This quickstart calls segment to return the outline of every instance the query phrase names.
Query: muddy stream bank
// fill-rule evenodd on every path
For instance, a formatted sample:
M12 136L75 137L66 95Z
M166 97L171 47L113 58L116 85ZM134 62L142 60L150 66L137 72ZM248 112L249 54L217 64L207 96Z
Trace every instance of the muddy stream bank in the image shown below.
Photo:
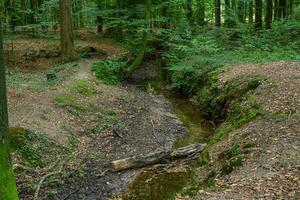
M182 96L171 91L165 81L162 80L161 75L162 73L158 66L154 66L152 62L143 66L133 77L134 81L130 83L141 90L153 96L162 97L166 99L171 105L171 110L183 124L187 128L184 136L179 138L173 142L173 148L178 148L197 143L207 143L209 137L213 132L214 129L213 124L204 119L202 112L196 104L190 100L185 98ZM147 200L165 200L172 197L186 186L192 181L192 171L188 168L188 163L180 161L172 164L167 163L143 169L135 176L134 180L130 183L128 188L122 195L123 199Z

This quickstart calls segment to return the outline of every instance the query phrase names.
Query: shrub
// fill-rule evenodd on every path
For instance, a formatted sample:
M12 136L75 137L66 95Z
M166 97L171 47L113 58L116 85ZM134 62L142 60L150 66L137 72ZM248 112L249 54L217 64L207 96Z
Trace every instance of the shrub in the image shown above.
M124 76L126 71L125 67L127 63L128 62L121 58L115 58L113 59L105 60L96 62L93 64L92 71L95 72L96 77L101 80L106 84L109 85L114 85L118 83L123 77Z

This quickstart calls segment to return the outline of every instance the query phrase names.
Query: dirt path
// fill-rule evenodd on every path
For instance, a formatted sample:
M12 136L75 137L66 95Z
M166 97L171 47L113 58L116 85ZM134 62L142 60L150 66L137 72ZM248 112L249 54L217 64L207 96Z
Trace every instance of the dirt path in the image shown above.
M66 163L62 174L59 178L62 182L59 186L47 181L42 185L41 199L62 199L67 198L77 200L82 199L86 200L105 199L119 192L126 187L137 171L130 171L118 173L112 173L108 171L110 161L130 156L144 155L161 148L170 149L176 139L184 135L186 129L171 112L171 105L164 97L148 95L132 86L108 86L95 79L91 71L92 61L80 61L75 69L64 68L59 72L69 74L67 79L52 86L41 92L34 92L26 90L27 86L21 85L25 88L21 93L16 85L9 87L9 101L10 123L12 127L18 126L45 133L56 141L66 146L72 140L78 141L72 155L76 157ZM81 82L88 83L95 90L91 96L84 96L74 89L75 85ZM76 96L76 103L72 102L68 105L56 105L55 98ZM21 191L21 199L32 199L34 189L30 191ZM53 192L49 195L49 191L55 191L54 197L50 197ZM18 180L24 178L17 173ZM38 175L35 182L39 180Z

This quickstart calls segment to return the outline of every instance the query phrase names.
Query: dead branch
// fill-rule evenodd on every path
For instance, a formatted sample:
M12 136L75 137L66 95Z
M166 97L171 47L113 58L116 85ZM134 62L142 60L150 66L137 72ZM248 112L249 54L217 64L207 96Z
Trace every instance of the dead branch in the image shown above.
M204 144L194 144L188 146L171 151L160 150L156 152L152 153L149 154L143 157L131 157L119 160L112 161L111 164L111 168L113 172L116 172L125 170L130 169L141 168L150 165L168 162L178 159L180 159L195 155L202 151L206 145Z
M63 168L64 162L62 162L58 170L47 174L42 177L37 186L37 188L35 192L34 199L34 200L38 200L38 197L40 189L43 183L48 177L59 174L61 173Z

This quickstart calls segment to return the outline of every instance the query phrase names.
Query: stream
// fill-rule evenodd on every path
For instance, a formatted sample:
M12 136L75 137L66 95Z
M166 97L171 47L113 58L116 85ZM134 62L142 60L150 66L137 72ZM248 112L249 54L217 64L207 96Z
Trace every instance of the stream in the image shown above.
M123 199L128 200L164 200L171 199L178 192L191 183L192 179L192 172L186 164L178 164L174 165L160 165L144 169L139 173L131 183L126 191L123 195ZM136 85L144 91L153 95L162 95L172 103L173 111L179 119L187 128L187 132L184 137L180 138L174 143L173 148L177 148L197 143L207 143L209 137L213 131L213 125L203 118L203 114L197 105L196 105L191 101L175 93L168 89L164 89L162 81L159 81L159 77L154 79L141 81Z

